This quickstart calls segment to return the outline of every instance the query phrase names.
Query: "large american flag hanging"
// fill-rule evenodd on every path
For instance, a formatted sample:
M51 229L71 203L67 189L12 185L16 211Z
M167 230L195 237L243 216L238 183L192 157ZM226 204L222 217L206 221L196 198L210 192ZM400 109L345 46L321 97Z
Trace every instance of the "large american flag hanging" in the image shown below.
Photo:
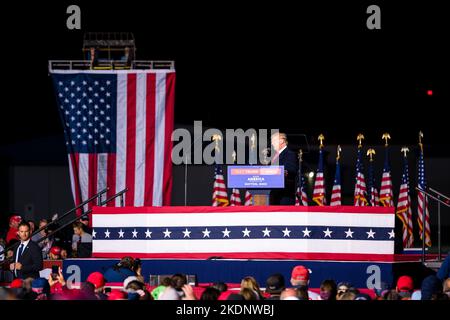
M393 202L393 197L392 184L390 170L389 151L388 146L385 146L385 160L382 177L381 183L380 194L380 202L383 206L387 207L391 207L394 205Z
M395 217L393 208L340 206L336 207L255 206L247 207L241 206L217 208L206 207L159 207L125 208L94 207L93 218L93 257L122 257L126 255L151 258L167 258L206 259L212 257L270 259L289 259L360 260L385 261L394 258L394 235Z
M324 176L323 155L323 149L321 146L319 153L319 160L318 167L315 180L313 192L313 201L317 203L320 207L326 205L325 188Z
M429 215L427 199L422 192L418 191L418 219L419 231L420 239L423 240L422 233L423 235L423 216L425 212L425 243L427 246L431 246L430 227L430 217ZM420 151L418 167L418 187L422 190L426 190L425 169L423 151L423 147L424 146L420 145Z
M367 193L365 179L363 171L362 149L359 145L357 153L356 173L356 177L354 193L354 205L357 206L367 206Z
M409 186L409 176L408 163L406 153L403 159L403 170L401 183L396 213L397 217L401 220L403 225L402 229L402 233L403 247L408 248L412 246L413 242L413 235L412 214L410 193Z
M109 186L108 197L126 188L125 206L153 206L170 205L172 178L172 168L171 155L173 123L175 80L175 71L136 70L134 71L53 71L52 76L58 105L63 125L68 153L72 192L76 205ZM121 202L117 199L108 206L119 206Z

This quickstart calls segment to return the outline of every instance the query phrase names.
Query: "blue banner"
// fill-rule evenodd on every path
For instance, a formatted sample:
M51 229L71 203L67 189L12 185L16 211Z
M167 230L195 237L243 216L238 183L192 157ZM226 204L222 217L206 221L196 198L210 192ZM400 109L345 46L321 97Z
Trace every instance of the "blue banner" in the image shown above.
M351 282L356 288L368 288L381 282L392 284L397 277L404 274L416 275L420 271L420 262L414 263L353 262L293 260L262 260L256 261L246 260L167 260L142 259L142 271L145 281L149 281L150 275L183 273L196 275L199 283L204 283L220 281L231 283L240 283L243 277L251 275L263 286L270 275L274 273L281 273L287 281L291 276L292 269L297 265L303 265L310 270L310 287L319 288L322 281L326 279L332 279L337 282L344 281ZM105 272L107 268L116 265L121 259L66 259L63 263L63 273L66 280L75 277L76 281L85 281L89 274L96 271Z

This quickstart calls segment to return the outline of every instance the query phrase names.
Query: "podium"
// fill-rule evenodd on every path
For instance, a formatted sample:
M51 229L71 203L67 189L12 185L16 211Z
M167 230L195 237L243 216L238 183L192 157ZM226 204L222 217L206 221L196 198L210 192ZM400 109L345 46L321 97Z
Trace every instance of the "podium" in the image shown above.
M252 196L252 205L257 206L259 205L264 206L268 206L270 203L270 189L248 189L248 190Z

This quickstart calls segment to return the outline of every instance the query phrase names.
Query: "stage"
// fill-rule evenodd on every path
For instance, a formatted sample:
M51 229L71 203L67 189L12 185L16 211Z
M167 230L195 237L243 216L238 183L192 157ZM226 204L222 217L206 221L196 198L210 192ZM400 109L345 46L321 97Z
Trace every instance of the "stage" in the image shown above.
M333 279L338 283L345 280L362 289L374 289L383 282L393 285L400 275L410 275L418 282L433 271L423 266L420 254L394 254L395 226L394 208L339 206L329 207L273 206L191 207L94 207L92 216L93 230L93 259L68 259L63 262L64 276L76 282L84 281L91 272L98 271L102 272L119 261L122 256L141 257L143 276L148 283L151 275L169 275L180 273L196 276L197 283L209 283L213 282L240 283L243 277L252 276L264 287L268 277L275 273L282 273L288 283L293 266L304 265L310 270L310 287L318 288L324 279ZM429 259L437 258L428 254Z

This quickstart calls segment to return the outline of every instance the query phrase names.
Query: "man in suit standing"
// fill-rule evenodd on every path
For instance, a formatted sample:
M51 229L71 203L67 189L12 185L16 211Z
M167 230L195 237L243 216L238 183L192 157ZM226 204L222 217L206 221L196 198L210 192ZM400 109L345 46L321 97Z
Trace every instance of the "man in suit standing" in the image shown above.
M35 242L31 241L30 225L26 222L22 221L19 225L18 230L18 234L20 241L20 243L14 250L13 260L14 262L10 264L10 269L13 273L15 278L20 278L25 279L30 277L33 278L39 278L39 271L43 269L43 263L41 249Z
M270 190L270 205L295 205L295 191L296 187L295 183L298 170L298 161L295 153L287 148L288 142L287 137L285 133L274 133L271 137L271 143L275 152L270 163L276 165L284 165L285 184L284 188Z

